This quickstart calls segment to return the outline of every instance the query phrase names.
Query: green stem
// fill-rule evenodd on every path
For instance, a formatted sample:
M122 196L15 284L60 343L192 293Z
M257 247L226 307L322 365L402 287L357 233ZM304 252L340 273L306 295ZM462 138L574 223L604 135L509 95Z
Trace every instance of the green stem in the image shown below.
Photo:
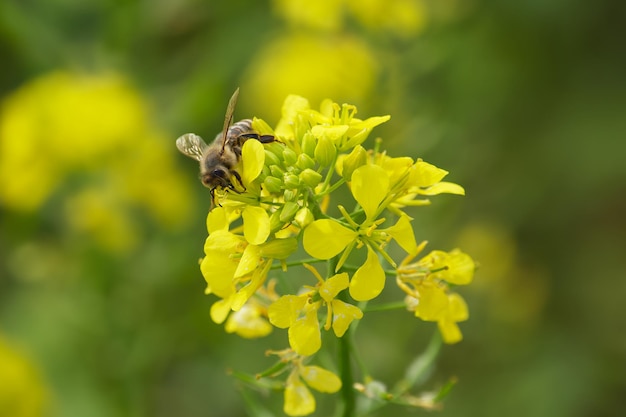
M402 300L397 302L393 302L377 305L371 305L362 310L366 313L381 311L389 311L393 310L406 309L406 304Z
M315 258L306 258L308 259L296 260L298 261L284 262L287 267L303 265L304 263L309 264L323 262L325 261ZM269 268L271 269L280 269L284 266L283 265L282 263L276 263Z
M355 392L353 388L354 380L352 366L352 339L353 329L348 328L347 332L338 340L339 346L338 350L339 362L339 372L342 383L340 394L342 401L341 403L343 407L339 415L343 417L355 417L356 403ZM335 270L339 260L337 256L328 261L328 273L329 277L335 274ZM342 291L337 298L347 302L347 295L346 291Z
M339 347L340 375L342 382L341 393L343 408L341 415L344 417L351 417L355 416L356 403L355 394L353 387L354 383L354 379L352 373L351 353L352 349L352 333L349 328L348 330L339 341Z

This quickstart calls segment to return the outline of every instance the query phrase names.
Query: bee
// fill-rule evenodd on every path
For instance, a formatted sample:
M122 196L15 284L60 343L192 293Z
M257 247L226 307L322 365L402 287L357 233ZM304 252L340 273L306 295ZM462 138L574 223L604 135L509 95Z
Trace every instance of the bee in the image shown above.
M188 133L181 136L176 140L176 146L181 153L200 162L200 179L203 185L210 189L212 198L214 198L214 191L218 187L234 190L233 177L243 187L240 174L235 170L241 158L243 144L250 139L255 139L264 144L274 142L275 138L271 135L261 135L251 128L252 119L244 119L231 125L239 91L238 87L229 101L225 116L223 129L215 138L211 144L207 145L201 137L192 133Z

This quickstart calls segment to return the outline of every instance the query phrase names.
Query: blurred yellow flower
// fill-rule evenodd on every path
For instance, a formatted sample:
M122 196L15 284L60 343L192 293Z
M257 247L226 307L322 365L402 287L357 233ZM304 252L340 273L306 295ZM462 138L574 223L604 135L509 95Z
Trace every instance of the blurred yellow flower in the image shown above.
M426 20L426 10L422 0L320 0L316 1L296 0L273 0L274 11L294 27L302 27L327 32L335 32L343 28L347 19L355 20L369 30L374 31L384 31L400 37L409 37L418 34L424 27Z
M307 97L314 102L319 102L329 96L340 97L354 101L362 101L369 95L375 84L378 73L378 65L372 52L365 43L356 38L344 35L325 38L304 34L298 34L276 39L258 52L252 61L243 83L244 87L252 101L263 103L282 102L284 98L290 94L297 94ZM264 116L268 118L277 118L281 115L277 112Z
M302 0L274 0L273 3L274 10L284 18L288 22L294 26L308 27L325 31L335 31L341 28L342 24L342 0L318 0L314 1Z
M0 415L15 417L37 417L45 415L48 399L48 392L38 371L29 360L0 336Z
M373 31L384 31L400 37L408 37L413 36L421 32L425 25L427 16L425 6L421 0L346 0L347 7L351 14L364 26Z
M193 201L189 184L177 170L168 135L153 128L148 114L148 104L121 76L111 74L95 76L80 75L64 72L56 72L34 79L3 100L0 118L0 204L12 210L28 212L38 211L57 191L65 202L65 219L71 231L89 236L97 243L110 250L128 250L139 241L140 230L133 228L133 212L144 211L163 226L178 227L185 223Z

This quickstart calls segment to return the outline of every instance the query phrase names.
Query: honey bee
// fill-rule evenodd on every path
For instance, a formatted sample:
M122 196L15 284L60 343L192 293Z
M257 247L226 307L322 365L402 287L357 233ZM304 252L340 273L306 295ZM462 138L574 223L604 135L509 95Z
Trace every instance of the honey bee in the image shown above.
M230 98L226 112L223 129L215 138L211 144L207 145L201 137L192 133L188 133L181 136L176 140L176 145L179 151L185 155L200 162L200 179L203 185L210 189L212 198L216 188L220 187L235 190L233 183L233 177L243 186L240 174L235 170L241 158L243 144L250 139L258 140L262 143L270 143L276 141L273 135L261 135L251 128L252 119L244 119L231 125L234 111L239 93L238 88Z

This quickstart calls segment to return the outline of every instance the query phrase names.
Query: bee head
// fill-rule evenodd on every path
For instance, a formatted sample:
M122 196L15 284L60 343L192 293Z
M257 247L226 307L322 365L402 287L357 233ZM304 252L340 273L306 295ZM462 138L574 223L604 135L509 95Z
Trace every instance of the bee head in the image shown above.
M215 188L219 186L224 187L230 187L231 183L229 170L225 167L221 166L217 166L209 171L203 172L200 176L201 181L204 186L211 189Z

